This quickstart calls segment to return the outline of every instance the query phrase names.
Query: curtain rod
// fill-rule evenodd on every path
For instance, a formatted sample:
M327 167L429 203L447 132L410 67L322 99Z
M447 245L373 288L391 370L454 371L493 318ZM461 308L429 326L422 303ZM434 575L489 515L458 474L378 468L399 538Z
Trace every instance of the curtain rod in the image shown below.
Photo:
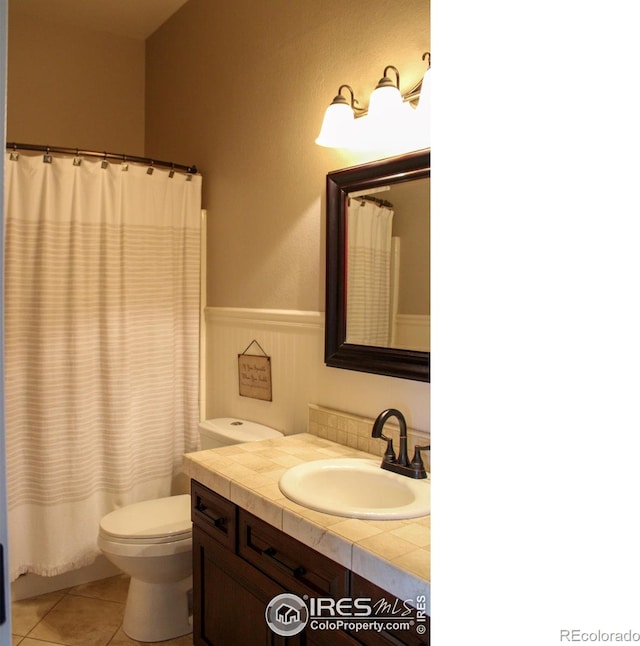
M54 153L80 156L95 157L107 160L115 160L123 162L128 162L145 164L151 166L166 167L174 170L183 171L190 174L196 174L198 171L195 165L190 166L157 160L150 158L92 150L83 150L75 148L68 148L8 142L5 149L14 151L23 150L34 151L46 153Z
M380 207L393 208L393 203L389 202L389 201L373 197L369 195L360 195L356 197L349 195L349 199L354 199L360 201L369 201L374 203Z

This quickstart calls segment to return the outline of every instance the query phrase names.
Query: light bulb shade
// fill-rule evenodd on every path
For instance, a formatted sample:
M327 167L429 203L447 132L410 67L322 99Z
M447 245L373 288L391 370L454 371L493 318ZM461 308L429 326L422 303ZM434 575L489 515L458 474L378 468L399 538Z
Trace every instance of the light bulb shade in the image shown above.
M416 110L407 103L403 103L398 112L397 118L375 119L368 115L357 119L355 123L355 132L353 148L378 152L383 155L398 154L404 151L417 149L417 147L423 147L424 133L418 131Z
M326 110L320 132L316 140L316 144L327 147L336 148L344 147L348 146L353 135L354 114L352 109L346 102L337 102L334 100Z
M369 105L368 113L372 120L397 117L402 112L403 100L398 88L392 85L379 86L371 94Z

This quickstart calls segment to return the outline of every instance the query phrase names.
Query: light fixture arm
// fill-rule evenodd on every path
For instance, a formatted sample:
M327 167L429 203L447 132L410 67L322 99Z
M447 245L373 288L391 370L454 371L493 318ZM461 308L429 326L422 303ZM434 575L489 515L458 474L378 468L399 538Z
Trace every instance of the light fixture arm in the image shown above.
M343 99L342 92L343 88L346 88L349 92L351 96L350 106L353 110L356 102L353 89L348 84L342 84L338 90L338 94L334 100L335 103L338 98Z
M422 78L418 83L402 96L405 102L412 102L417 100L421 96L422 84ZM430 52L425 52L422 56L422 60L428 60L428 70L431 66L431 56Z
M383 72L383 76L378 83L376 89L383 87L396 87L399 91L400 85L400 77L399 72L397 68L391 65L385 67ZM396 83L394 84L392 80L387 76L387 70L394 70L396 77Z
M359 116L367 111L358 106L360 105L358 101L355 97L352 87L347 84L344 84L339 87L337 94L332 101L332 104L342 104L349 105L353 111L355 116ZM343 89L349 90L350 98L349 102L342 94Z

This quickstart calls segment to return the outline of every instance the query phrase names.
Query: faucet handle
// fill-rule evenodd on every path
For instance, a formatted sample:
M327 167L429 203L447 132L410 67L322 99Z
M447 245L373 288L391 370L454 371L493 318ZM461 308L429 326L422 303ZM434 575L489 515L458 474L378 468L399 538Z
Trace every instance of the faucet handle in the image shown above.
M385 452L383 458L383 462L388 463L395 463L397 460L393 446L393 438L387 437L381 433L381 439L386 440L387 444Z
M426 445L418 446L416 444L413 458L410 465L413 468L420 469L424 469L424 465L420 454L422 450L423 451L430 450L430 445Z
M374 436L383 440L387 443L387 447L384 452L384 457L383 455L382 461L388 463L393 463L397 462L396 453L393 449L393 437L387 437L383 432L378 435Z

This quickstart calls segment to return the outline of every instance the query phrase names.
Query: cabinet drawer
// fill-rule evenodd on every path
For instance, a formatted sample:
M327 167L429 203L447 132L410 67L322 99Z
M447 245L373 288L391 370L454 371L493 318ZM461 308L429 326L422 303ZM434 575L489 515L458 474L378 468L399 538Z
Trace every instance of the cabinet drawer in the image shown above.
M238 552L240 556L286 588L290 592L315 596L328 596L339 599L349 595L349 570L245 511L239 508L238 525Z
M230 550L235 550L236 538L236 506L229 501L193 480L191 480L191 516L193 523Z

